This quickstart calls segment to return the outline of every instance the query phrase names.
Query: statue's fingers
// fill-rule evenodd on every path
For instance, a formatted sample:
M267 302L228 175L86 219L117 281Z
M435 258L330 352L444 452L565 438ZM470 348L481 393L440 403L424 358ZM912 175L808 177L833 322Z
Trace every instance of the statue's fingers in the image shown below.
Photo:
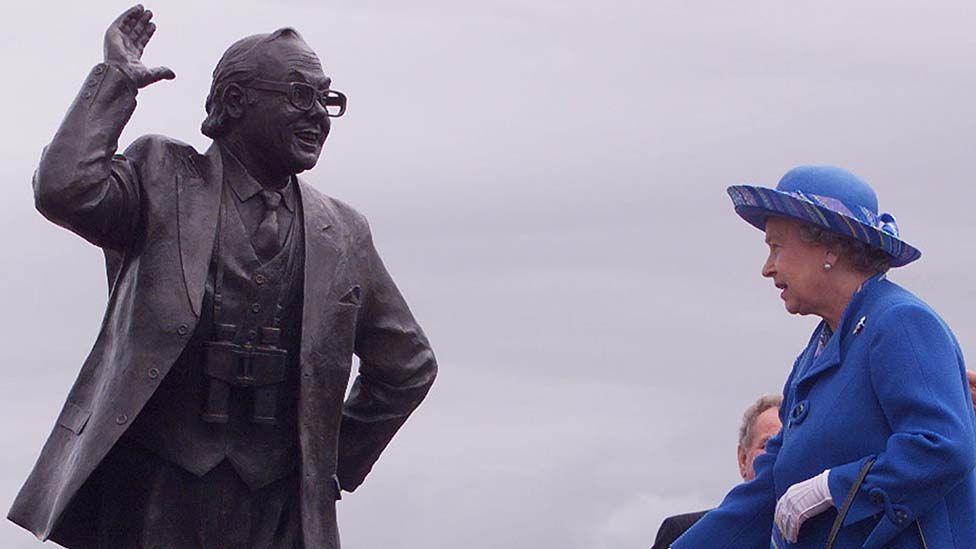
M176 77L175 73L167 67L161 66L149 69L149 77L146 85L154 83L160 80L171 80Z
M113 22L113 26L117 26L123 33L128 33L134 26L144 12L144 8L141 4L137 4L124 12Z
M134 41L137 41L139 36L143 33L153 14L150 10L145 10L139 18L135 22L130 34Z
M155 32L156 31L156 27L154 23L150 22L146 27L146 28L138 40L137 43L140 49L144 49L147 44Z

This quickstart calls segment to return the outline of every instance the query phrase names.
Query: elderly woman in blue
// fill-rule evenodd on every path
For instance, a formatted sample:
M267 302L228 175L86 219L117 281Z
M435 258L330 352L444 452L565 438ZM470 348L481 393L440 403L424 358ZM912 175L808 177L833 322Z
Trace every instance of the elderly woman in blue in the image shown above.
M961 350L949 327L925 302L884 277L887 270L919 259L920 252L899 238L893 217L878 214L876 193L857 176L835 167L799 167L787 173L775 189L744 185L728 188L738 215L764 232L770 253L761 271L780 290L787 312L823 318L786 380L781 411L782 431L767 443L766 453L755 460L756 478L733 489L721 504L672 545L677 549L745 549L834 547L976 549L976 421Z

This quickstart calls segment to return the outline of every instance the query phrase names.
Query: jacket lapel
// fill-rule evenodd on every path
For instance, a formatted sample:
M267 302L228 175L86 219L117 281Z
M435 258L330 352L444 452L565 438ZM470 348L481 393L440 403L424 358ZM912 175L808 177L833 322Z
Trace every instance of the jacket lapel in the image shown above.
M193 314L199 318L205 289L205 285L217 229L222 185L222 168L219 147L214 143L204 155L194 154L189 157L189 170L177 176L179 249L184 282Z
M863 328L864 319L863 314L870 296L875 292L880 284L885 278L883 274L869 278L853 296L844 311L839 322L839 326L820 355L813 360L813 364L803 373L797 382L797 386L839 365L842 360L842 350L846 348L848 338L857 336ZM810 343L811 347L816 345L816 337Z
M841 360L840 354L841 340L845 334L841 331L837 331L830 339L827 344L818 356L813 359L811 364L802 372L797 384L798 386L822 373L835 367L840 364ZM819 339L819 333L823 328L823 324L818 331L818 336L813 339L810 344L813 347L808 352L812 355Z
M325 313L324 301L332 289L341 257L340 248L337 243L337 228L334 224L334 217L324 197L301 180L296 178L302 206L305 250L303 302L304 300L303 345L311 342L304 332L321 325L321 318L310 318Z

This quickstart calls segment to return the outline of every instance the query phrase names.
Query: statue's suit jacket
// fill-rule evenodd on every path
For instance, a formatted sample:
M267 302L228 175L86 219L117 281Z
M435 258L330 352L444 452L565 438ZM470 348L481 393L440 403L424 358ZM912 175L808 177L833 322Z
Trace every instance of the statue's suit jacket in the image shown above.
M185 347L198 322L216 231L222 181L220 154L215 145L203 156L187 145L157 135L140 138L121 155L114 155L119 134L134 110L136 90L118 69L103 64L95 66L43 156L34 178L36 206L44 216L104 249L110 292L102 327L34 468L10 510L9 518L43 540L50 538L69 547L88 547L92 544L97 492L91 474L139 413ZM298 405L302 521L306 547L338 548L335 505L340 489L355 490L402 423L425 396L436 375L436 365L429 344L376 253L365 219L345 204L325 196L298 179L305 235L304 288ZM347 401L343 402L354 352L361 359L360 371Z

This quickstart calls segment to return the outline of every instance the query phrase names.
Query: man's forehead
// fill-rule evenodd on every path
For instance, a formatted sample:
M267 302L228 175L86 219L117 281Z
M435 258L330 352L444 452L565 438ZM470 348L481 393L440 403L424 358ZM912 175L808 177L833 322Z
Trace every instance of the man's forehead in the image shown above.
M299 39L279 39L266 44L257 55L258 59L257 68L262 77L275 80L293 80L306 81L310 83L322 83L328 80L317 56L309 46Z

